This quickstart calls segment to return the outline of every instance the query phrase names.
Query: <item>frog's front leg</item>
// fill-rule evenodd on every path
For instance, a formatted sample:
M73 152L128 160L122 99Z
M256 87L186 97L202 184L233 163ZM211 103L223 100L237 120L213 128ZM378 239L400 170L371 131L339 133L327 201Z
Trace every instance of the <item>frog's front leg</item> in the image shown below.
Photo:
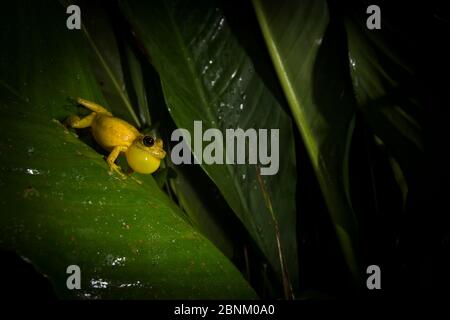
M107 158L107 162L109 166L111 171L114 171L118 173L122 178L126 178L126 176L122 171L119 166L115 164L115 161L121 152L123 152L127 150L127 147L123 146L116 146L111 152Z

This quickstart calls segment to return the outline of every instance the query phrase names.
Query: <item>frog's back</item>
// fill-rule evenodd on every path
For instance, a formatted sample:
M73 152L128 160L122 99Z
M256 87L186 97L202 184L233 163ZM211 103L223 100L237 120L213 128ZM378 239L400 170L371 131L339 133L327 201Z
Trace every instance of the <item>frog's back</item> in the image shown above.
M139 134L138 130L130 124L123 120L112 116L102 114L98 114L92 124L92 132L95 139L103 148L107 150L111 150L117 146L130 146Z

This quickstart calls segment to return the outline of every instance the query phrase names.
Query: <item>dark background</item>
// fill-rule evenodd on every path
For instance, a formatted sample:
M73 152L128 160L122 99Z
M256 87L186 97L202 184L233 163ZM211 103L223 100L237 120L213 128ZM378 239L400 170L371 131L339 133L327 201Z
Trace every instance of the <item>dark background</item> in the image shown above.
M333 226L305 148L296 129L297 180L302 182L297 185L298 239L301 299L323 299L348 297L383 298L406 297L430 297L448 295L450 284L450 252L449 167L450 161L447 150L450 145L448 138L450 95L450 51L448 45L450 38L450 11L444 6L445 1L429 1L417 3L402 1L394 5L388 1L373 1L381 7L383 21L388 20L405 35L400 50L406 54L409 61L417 67L416 80L424 109L422 123L425 136L425 154L423 159L411 159L419 164L409 187L408 203L403 211L399 190L394 181L384 153L367 138L372 132L363 124L362 115L358 115L351 151L351 184L359 187L351 190L355 196L355 206L366 214L359 215L361 266L380 265L382 290L370 291L354 284L345 264ZM49 300L56 299L49 281L15 253L1 250L0 255L0 289L6 298L28 298L36 300ZM257 28L256 19L250 2L240 4L241 10L230 10L236 4L223 1L230 25L245 23L257 46L264 46L263 39ZM364 1L330 1L330 16L337 17L330 24L339 34L339 19L348 10L358 10L365 5ZM237 236L250 247L250 256L258 258L258 252L252 245L244 229L238 227ZM234 261L240 269L244 268L243 257L238 255ZM271 63L268 54L259 57L263 63ZM258 291L259 281L257 277L252 284ZM370 175L371 169L376 178L373 186ZM252 53L253 44L247 47L250 57ZM373 197L373 189L377 189L377 198ZM234 228L238 222L234 221L229 224ZM268 77L276 77L274 70ZM258 293L264 298L261 288Z

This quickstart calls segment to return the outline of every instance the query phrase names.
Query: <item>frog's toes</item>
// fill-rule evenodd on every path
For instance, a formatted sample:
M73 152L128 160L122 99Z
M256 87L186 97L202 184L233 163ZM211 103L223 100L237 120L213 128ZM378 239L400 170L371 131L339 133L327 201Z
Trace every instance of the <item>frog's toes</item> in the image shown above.
M72 115L65 119L64 124L70 127L75 127L78 122L79 124L80 119L81 118L75 115Z
M118 174L119 174L119 175L122 179L126 179L127 177L122 171L120 167L118 165L114 164L110 166L110 170L109 173L111 176L114 172Z
M135 177L134 176L130 176L132 180L133 180L140 185L142 185L142 181L141 181Z

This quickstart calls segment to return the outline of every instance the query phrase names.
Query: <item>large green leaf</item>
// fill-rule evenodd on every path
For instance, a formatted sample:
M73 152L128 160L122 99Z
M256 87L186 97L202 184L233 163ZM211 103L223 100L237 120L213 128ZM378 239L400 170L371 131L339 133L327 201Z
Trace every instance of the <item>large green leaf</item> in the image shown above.
M295 224L295 180L291 178L296 175L293 136L290 120L256 72L251 60L231 30L221 8L213 2L200 2L166 1L157 3L122 2L126 15L137 31L137 35L148 50L152 63L160 74L166 100L171 114L177 126L189 130L193 138L195 120L202 120L203 131L209 128L218 128L224 133L226 128L251 128L280 129L280 157L279 172L272 176L261 176L257 165L242 165L202 164L203 168L217 186L235 213L239 217L274 269L284 286L286 298L291 296L291 286L297 286L298 273Z
M2 11L9 14L2 17L3 26L0 32L0 42L9 44L2 51L0 62L0 152L0 222L0 246L16 252L34 265L37 270L49 278L59 296L85 298L252 298L256 295L234 266L207 240L182 219L180 211L157 186L151 176L139 176L140 185L133 179L121 180L115 175L108 174L107 166L102 156L61 125L60 120L77 111L73 104L68 101L68 97L82 96L104 104L100 88L92 74L88 56L91 49L88 39L82 31L69 31L66 26L65 8L55 1L37 4L32 1L21 1L3 6ZM81 267L82 290L68 290L66 286L66 268L73 264Z
M296 1L290 0L279 3L273 1L255 0L254 5L261 28L277 73L310 157L341 243L346 260L354 275L358 274L355 252L357 226L349 196L348 169L348 156L354 124L354 102L351 89L346 78L348 71L345 57L339 49L342 45L339 25L330 23L329 11L326 0Z
M421 164L423 156L423 135L421 121L423 110L420 100L420 94L422 90L417 83L415 71L406 61L405 56L400 54L391 42L395 42L397 47L407 41L402 36L401 32L392 28L384 17L385 24L383 30L374 32L365 28L365 21L355 14L349 14L345 20L345 27L348 41L349 63L354 91L358 104L363 112L367 122L378 139L382 141L394 158L391 162L395 175L404 196L406 198L407 184L400 178L404 175L409 179Z

